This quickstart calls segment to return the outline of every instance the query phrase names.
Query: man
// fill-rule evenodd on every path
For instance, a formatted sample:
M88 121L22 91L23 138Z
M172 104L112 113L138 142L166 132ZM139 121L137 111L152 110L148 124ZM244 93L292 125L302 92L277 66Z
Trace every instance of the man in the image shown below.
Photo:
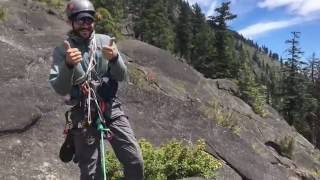
M119 53L117 48L109 36L94 33L95 21L95 10L92 4L89 0L71 0L68 4L66 10L68 18L68 22L73 29L68 33L68 39L62 44L55 48L53 55L53 62L50 73L49 81L56 92L61 95L69 95L74 105L68 113L72 123L72 127L68 132L68 136L72 140L75 152L73 160L78 163L81 173L80 180L99 180L103 178L101 166L101 162L99 142L99 133L96 127L95 121L97 114L92 113L88 118L88 103L86 104L91 85L88 81L88 76L100 83L102 78L115 82L102 87L102 92L109 92L109 88L115 93L117 89L117 83L124 80L126 77L127 70L122 58ZM110 106L110 113L106 116L108 127L111 131L113 135L109 141L117 157L124 167L124 179L129 180L143 180L143 162L140 149L134 135L127 118L122 111L119 103L114 94L108 99ZM91 104L91 109L95 106Z

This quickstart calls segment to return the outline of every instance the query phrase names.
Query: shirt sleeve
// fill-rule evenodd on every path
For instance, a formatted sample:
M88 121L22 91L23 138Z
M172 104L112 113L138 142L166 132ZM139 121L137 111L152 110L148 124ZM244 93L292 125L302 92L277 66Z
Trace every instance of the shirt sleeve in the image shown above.
M73 85L76 85L82 82L85 78L85 74L82 68L80 63L78 63L75 67L71 68L67 67L66 63L65 62L65 52L64 48L60 46L60 47L55 48L53 54L53 62L50 70L49 81L51 85L56 92L61 95L67 95L70 91Z

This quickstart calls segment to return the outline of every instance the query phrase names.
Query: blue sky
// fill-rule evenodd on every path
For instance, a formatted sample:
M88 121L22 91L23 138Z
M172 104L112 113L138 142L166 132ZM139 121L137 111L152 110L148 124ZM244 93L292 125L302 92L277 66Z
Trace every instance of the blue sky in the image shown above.
M231 11L239 16L236 19L229 23L230 28L237 31L246 37L255 41L260 45L265 45L274 52L285 58L288 54L284 51L288 46L284 42L291 37L291 31L301 31L300 46L304 52L303 59L309 59L314 51L317 57L320 57L320 0L231 0ZM224 0L188 0L190 4L196 3L197 2L207 16L214 14L214 9L219 6Z

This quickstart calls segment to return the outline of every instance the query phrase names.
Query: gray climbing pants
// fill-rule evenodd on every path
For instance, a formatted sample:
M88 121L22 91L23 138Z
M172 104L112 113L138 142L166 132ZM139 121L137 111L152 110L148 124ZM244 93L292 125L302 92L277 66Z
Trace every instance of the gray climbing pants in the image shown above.
M113 138L109 141L117 158L123 166L124 170L124 180L143 180L143 161L140 149L132 129L126 116L119 116L109 127L113 134ZM75 150L75 158L78 162L81 174L80 176L80 180L103 180L101 165L101 156L99 143L100 135L96 128L92 127L87 128L83 128L71 130L74 138Z

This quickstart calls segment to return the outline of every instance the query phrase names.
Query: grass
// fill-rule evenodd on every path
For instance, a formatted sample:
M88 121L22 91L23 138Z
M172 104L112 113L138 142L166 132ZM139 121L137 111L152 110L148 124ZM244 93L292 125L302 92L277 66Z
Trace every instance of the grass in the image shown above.
M174 87L173 87L178 93L182 95L186 94L187 90L186 91L186 86L184 82L180 80L175 80L174 83Z
M152 90L159 89L159 87L157 85L157 81L156 74L154 73L150 70L146 71L146 72L141 69L138 67L132 64L129 64L128 67L128 71L130 82L136 86L142 89L147 90Z
M320 170L313 170L308 172L310 173L310 174L317 178L319 178L320 176Z
M285 136L284 138L279 141L280 149L282 155L288 157L290 159L292 159L293 155L293 153L295 146L295 138L291 136Z
M7 9L3 7L0 6L0 21L4 21L7 17Z
M230 111L227 111L222 108L217 101L211 100L208 105L203 105L200 107L200 111L204 113L204 114L207 118L212 119L219 125L229 129L233 131L232 132L238 135L239 135L241 131L241 127L240 126L236 120L232 118L232 114L234 114Z

